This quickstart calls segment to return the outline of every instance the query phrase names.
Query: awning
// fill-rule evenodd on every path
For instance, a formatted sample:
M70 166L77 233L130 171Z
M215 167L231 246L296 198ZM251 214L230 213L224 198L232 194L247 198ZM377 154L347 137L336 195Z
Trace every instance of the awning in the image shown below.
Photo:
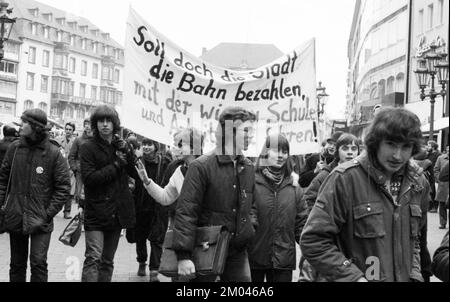
M449 127L449 117L442 117L440 118L435 120L434 125L433 124L434 131L438 131ZM422 133L423 132L429 132L430 128L430 123L421 126Z

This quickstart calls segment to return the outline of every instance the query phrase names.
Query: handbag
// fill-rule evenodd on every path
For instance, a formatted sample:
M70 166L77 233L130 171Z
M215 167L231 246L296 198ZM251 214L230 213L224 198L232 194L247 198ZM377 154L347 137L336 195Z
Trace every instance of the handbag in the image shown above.
M195 266L196 274L201 275L222 275L225 266L230 238L230 234L224 226L207 226L205 227L199 227L196 229L195 242L193 253L193 261ZM160 273L168 277L178 277L178 260L175 252L173 249L173 230L168 230L164 239L163 248L164 248L159 269Z
M74 216L63 231L59 238L59 241L66 245L74 247L77 243L81 235L82 225L82 220L81 215L79 212L78 214Z
M10 184L12 176L14 164L15 157L17 152L17 146L16 148L13 157L12 164L9 175L6 192L5 191L6 200L0 209L0 234L2 234L6 232L6 218L5 220L6 212L6 208L8 204L9 200L9 194Z

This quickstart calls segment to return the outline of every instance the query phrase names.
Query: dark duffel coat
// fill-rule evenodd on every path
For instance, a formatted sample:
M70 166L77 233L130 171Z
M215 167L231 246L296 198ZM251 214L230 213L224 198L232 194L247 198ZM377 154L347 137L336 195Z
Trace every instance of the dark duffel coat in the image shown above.
M30 145L24 138L12 143L7 152L0 170L0 204L2 204L9 198L5 211L6 231L16 233L31 234L43 232L47 233L53 231L53 218L62 208L65 203L70 197L70 188L69 167L58 147L50 142L47 137L38 143ZM6 192L10 173L12 173L9 194Z
M125 228L130 228L134 227L136 222L134 201L128 185L128 175L136 177L133 163L129 163L125 168L119 168L114 163L117 159L115 148L109 143L99 137L90 137L80 147L80 162L82 179L85 187L85 198L84 225L86 231L104 231Z

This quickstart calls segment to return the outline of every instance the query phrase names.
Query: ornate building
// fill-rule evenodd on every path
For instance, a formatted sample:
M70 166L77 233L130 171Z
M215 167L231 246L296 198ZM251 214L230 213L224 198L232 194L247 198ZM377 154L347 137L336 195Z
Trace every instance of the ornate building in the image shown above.
M88 117L93 108L99 104L121 105L122 97L124 53L123 47L113 40L108 33L103 32L89 21L85 19L32 0L9 0L10 6L14 9L13 16L17 18L10 39L7 44L5 58L0 67L0 114L6 114L18 116L27 108L41 108L52 118L62 124L69 121L75 122L80 130L84 118Z

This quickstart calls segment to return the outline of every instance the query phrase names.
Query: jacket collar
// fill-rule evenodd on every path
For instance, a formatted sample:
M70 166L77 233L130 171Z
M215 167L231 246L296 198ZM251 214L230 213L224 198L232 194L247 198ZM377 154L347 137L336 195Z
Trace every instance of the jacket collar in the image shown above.
M29 144L27 140L23 137L22 137L18 140L20 141L19 146L20 147L32 148L36 148L40 149L45 150L47 142L49 141L48 137L45 138L39 142L35 144Z
M284 178L280 185L276 188L272 185L270 183L267 179L262 173L263 172L259 171L255 174L255 182L259 184L261 184L271 189L275 189L278 191L289 185L293 185L293 177L289 176L285 177Z
M233 161L230 155L221 155L217 154L217 150L215 150L215 154L217 158L219 165L233 164ZM238 155L236 158L237 163L241 165L253 165L252 162L243 155Z
M412 160L409 160L407 164L399 171L398 170L397 175L404 175L403 180L402 187L406 188L409 187L420 191L423 188L420 183L421 171L420 167ZM352 161L355 163L359 163L365 172L379 185L384 185L386 182L386 176L379 169L374 166L374 164L367 154L364 154L359 156Z

